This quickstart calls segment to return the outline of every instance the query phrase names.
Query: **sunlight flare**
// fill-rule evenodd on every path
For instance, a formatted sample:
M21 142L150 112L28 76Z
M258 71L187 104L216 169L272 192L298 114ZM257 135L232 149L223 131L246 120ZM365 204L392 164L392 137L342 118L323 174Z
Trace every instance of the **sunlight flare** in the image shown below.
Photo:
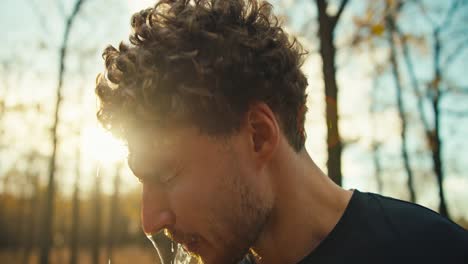
M93 126L88 126L84 128L83 132L83 136L82 145L83 154L98 162L104 166L109 166L114 165L120 161L124 160L126 157L128 152L127 148L123 142L119 140L112 136L109 132L105 131L102 127L97 124Z

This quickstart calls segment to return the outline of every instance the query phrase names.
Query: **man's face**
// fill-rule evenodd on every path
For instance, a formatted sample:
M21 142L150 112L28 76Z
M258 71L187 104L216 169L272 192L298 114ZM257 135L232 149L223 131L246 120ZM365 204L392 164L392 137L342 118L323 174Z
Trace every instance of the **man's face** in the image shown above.
M205 264L220 263L235 263L241 259L260 234L272 209L272 200L264 186L265 180L258 176L257 168L251 158L249 145L245 135L241 133L225 138L213 138L199 133L197 129L187 128L188 129L159 130L129 140L130 157L129 164L135 175L142 180L142 222L145 233L155 233L165 227L174 240L184 245L190 251L200 256Z

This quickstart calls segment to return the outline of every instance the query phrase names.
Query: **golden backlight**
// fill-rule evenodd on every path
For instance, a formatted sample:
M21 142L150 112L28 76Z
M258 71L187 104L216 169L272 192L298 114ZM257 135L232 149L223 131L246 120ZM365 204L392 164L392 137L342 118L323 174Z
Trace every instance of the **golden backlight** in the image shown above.
M82 138L82 148L83 154L92 159L98 162L105 167L115 165L119 162L123 161L127 157L128 149L122 141L115 138L109 132L105 131L102 127L97 124L93 124L84 128Z

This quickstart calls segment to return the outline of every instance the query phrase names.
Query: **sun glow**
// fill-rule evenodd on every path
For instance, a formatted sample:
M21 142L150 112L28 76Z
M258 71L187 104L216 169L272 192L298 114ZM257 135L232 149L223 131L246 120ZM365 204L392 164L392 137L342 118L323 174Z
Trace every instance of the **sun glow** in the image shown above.
M109 166L114 165L121 161L125 159L128 153L127 148L123 142L119 140L112 136L109 132L105 131L102 127L96 124L97 125L88 126L84 128L82 138L82 145L83 154L93 160L98 161L101 165L105 166Z

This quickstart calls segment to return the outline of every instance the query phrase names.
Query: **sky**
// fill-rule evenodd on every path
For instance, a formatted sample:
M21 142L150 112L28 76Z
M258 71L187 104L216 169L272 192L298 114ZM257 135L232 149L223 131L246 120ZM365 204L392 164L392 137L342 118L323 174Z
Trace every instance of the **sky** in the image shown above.
M71 190L77 165L74 145L78 142L83 147L79 168L85 176L82 180L83 190L91 190L98 170L103 183L104 191L110 193L117 162L122 162L125 156L125 147L107 134L99 127L95 118L96 100L93 90L95 75L104 68L100 54L108 44L117 45L122 40L127 39L130 32L129 20L132 13L152 5L153 1L143 0L100 1L87 0L75 22L70 38L65 79L62 121L59 131L62 139L59 150L61 159L58 165L61 177L57 180L65 190ZM53 103L48 103L53 98L57 84L58 56L65 18L70 12L73 1L45 0L2 0L0 7L0 29L3 33L0 51L0 61L11 63L7 77L2 79L9 91L5 100L7 105L39 103L43 112L53 112ZM371 124L369 95L376 84L369 75L374 67L365 54L346 50L338 52L337 65L339 65L338 80L340 87L341 134L352 143L345 148L342 159L345 188L355 188L365 191L377 191L370 150ZM468 162L468 145L464 136L468 131L468 118L457 118L445 117L443 121L443 136L450 139L454 135L455 141L447 140L444 156L456 170L448 170L445 184L449 204L457 215L468 215L468 177L465 172ZM326 168L326 156L323 90L320 68L320 60L316 52L317 46L302 35L297 35L311 53L302 68L309 80L308 95L308 113L306 123L307 140L306 147L312 157L322 169ZM33 109L28 115L8 114L2 121L9 131L15 131L10 140L19 142L8 146L6 151L1 152L0 172L14 165L24 152L34 145L45 155L50 152L50 142L35 138L47 138L48 130L42 127L35 127L35 123L51 123L51 119L46 115L39 117ZM399 152L400 141L398 132L399 124L395 108L389 107L379 112L377 119L384 120L375 129L375 134L384 143L382 161L388 165L384 173L386 187L383 194L408 199L404 188L406 179L403 172ZM436 208L437 202L435 178L430 174L430 159L424 154L411 161L423 172L417 175L418 202L431 208ZM315 6L309 0L283 1L272 1L278 8L278 12L286 12L292 17L287 25L288 33L297 34L308 19L315 16ZM421 22L414 23L412 17L417 10L409 9L402 17L402 27L405 31L423 34L428 30L427 23ZM393 105L394 92L391 78L383 76L377 84L381 88L378 97L385 104ZM464 59L459 60L450 70L451 77L463 86L468 87L467 79L462 78L468 57L465 52ZM347 23L337 26L337 43L342 46L352 32L352 24ZM362 1L350 1L353 5L343 15L343 20L352 21L354 16L363 12ZM444 107L460 108L464 104L466 97L456 95L447 97ZM123 183L127 190L138 188L139 183L125 167ZM421 127L414 125L411 143L416 149L423 143ZM429 75L430 61L417 60L416 65L428 64L428 67L417 67L419 77ZM85 128L77 139L76 121L83 116ZM111 160L104 160L102 156L111 156ZM415 109L410 107L409 112L415 115ZM426 1L433 4L438 1Z

